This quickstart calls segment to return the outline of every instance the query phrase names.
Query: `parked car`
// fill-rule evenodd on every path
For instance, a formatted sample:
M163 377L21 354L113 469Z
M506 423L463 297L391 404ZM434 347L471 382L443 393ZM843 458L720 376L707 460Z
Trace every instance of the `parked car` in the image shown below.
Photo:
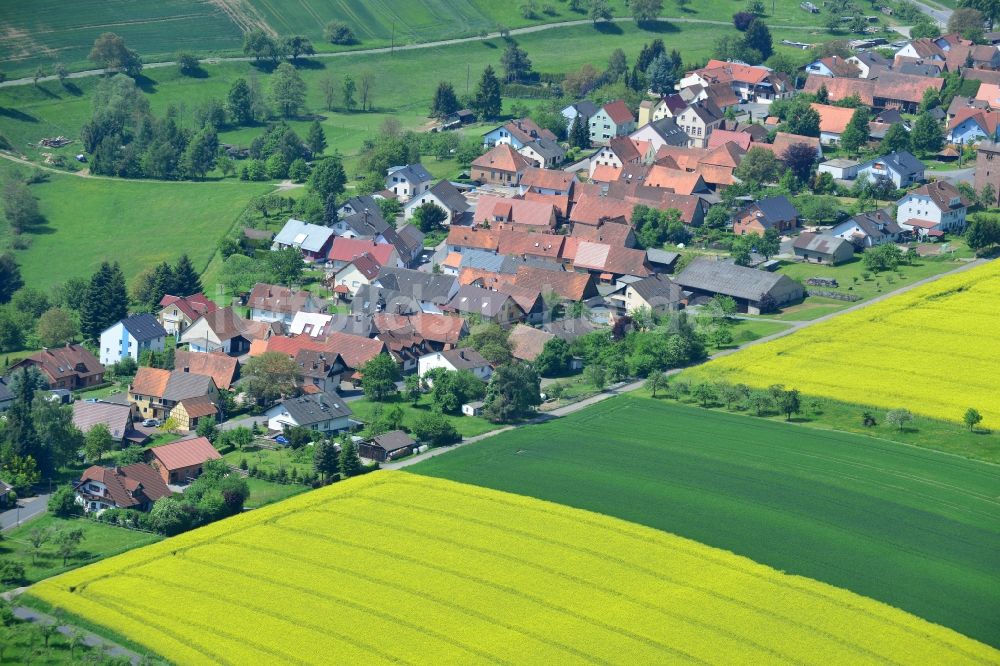
M160 420L153 418L149 419L145 419L142 423L143 426L148 427L157 427L161 425Z

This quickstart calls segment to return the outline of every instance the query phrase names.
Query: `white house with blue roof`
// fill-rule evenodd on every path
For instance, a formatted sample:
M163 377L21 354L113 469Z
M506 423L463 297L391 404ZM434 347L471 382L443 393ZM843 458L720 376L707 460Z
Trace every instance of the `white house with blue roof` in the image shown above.
M128 357L137 361L144 350L163 351L165 347L166 330L153 314L144 313L124 318L101 333L99 361L105 366L115 364Z
M386 188L404 202L429 190L433 179L431 175L421 163L410 164L410 165L389 167L385 181Z

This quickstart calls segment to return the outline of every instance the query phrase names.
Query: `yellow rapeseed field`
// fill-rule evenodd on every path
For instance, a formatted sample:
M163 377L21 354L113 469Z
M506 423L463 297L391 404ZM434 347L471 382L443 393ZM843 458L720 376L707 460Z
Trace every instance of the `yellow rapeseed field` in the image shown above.
M788 336L723 357L688 372L691 377L719 379L761 387L779 383L811 395L888 408L902 408L931 417L960 422L968 407L979 409L985 427L1000 428L1000 262L995 262L941 279L885 301L820 323Z
M110 628L179 664L364 663L389 661L430 664L503 663L749 663L998 663L1000 652L881 603L811 580L784 574L741 557L662 532L609 517L525 497L402 472L376 472L258 510L44 581L31 592L47 602Z

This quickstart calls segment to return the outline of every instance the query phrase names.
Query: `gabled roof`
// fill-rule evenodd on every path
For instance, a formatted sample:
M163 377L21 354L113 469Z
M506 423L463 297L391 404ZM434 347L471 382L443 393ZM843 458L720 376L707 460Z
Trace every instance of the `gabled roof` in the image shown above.
M498 222L504 222L546 230L552 227L555 221L555 210L552 205L535 201L518 199L508 199L484 194L479 197L473 219L476 224L485 222L494 225Z
M410 256L423 247L423 242L425 234L418 229L415 225L409 223L397 229L395 240L389 241L405 256Z
M171 306L175 307L184 314L187 318L193 322L200 316L208 312L212 312L218 309L217 305L202 293L185 297L181 297L172 295L165 295L161 300L159 306L164 309Z
M611 245L630 246L629 240L633 235L633 227L623 219L619 222L611 221L604 221L595 226L587 225L574 225L571 233L572 237L582 240L604 243Z
M502 143L497 145L485 154L475 159L471 164L472 168L490 169L512 173L520 173L531 166L525 157L519 153L509 144Z
M418 183L431 181L433 177L431 175L422 164L418 163L410 164L403 166L390 167L388 170L388 175L392 175L400 178L404 178L408 181Z
M450 309L467 314L476 313L488 318L494 317L501 313L506 305L512 300L509 294L488 290L472 285L461 286L447 306Z
M836 55L822 58L818 61L828 68L835 77L856 77L860 76L861 72L860 68L853 63Z
M455 281L454 276L436 274L401 268L382 267L377 278L378 285L386 289L398 292L405 296L415 298L425 302L446 303Z
M258 339L264 339L276 332L281 330L281 325L277 322L260 322L244 319L231 306L205 313L196 323L202 319L219 340L223 342L238 336L251 340ZM189 333L194 327L194 323L181 335L182 341L190 341Z
M130 335L140 343L161 338L166 337L166 331L154 315L146 313L142 313L124 318L119 323L123 325Z
M400 430L394 430L375 436L371 442L388 453L414 446L417 442L406 433Z
M218 414L218 409L212 395L206 395L182 399L179 403L183 407L189 418L199 418Z
M752 204L750 208L760 212L765 227L776 222L790 220L798 218L798 212L788 199L783 195L762 199Z
M429 192L443 204L449 211L466 212L469 208L469 204L465 197L450 181L443 179L430 188Z
M660 275L654 275L632 283L627 286L632 289L644 300L652 305L674 304L679 303L683 296L681 287L668 277Z
M625 217L630 220L634 205L622 200L593 195L588 193L581 196L571 210L570 219L575 223L580 223L596 225L603 218L614 218Z
M967 121L972 121L990 138L994 137L1000 124L1000 111L988 111L972 108L966 108L958 111L952 119L948 122L949 129L954 130Z
M674 279L678 284L685 288L727 295L755 302L765 293L769 292L780 283L792 281L787 276L745 267L726 262L702 258L696 258Z
M842 238L828 234L804 232L797 237L793 243L793 247L796 249L830 255L832 255L838 250L841 245L849 245L848 241Z
M716 129L710 134L707 148L712 149L721 147L731 141L744 151L748 150L752 137L748 133L720 129Z
M580 273L562 270L550 270L528 266L520 266L517 271L514 282L518 286L543 293L554 292L561 298L573 301L580 301L597 294L592 275L588 273Z
M387 332L411 329L418 335L425 340L438 343L454 345L460 340L466 329L465 319L458 317L428 313L423 313L411 315L399 315L382 313L374 316L374 323L380 334Z
M321 392L283 400L280 404L288 413L291 418L300 426L307 427L314 424L351 415L352 411L346 402L337 393Z
M131 385L131 391L138 395L147 395L157 397L162 397L166 390L166 386L170 377L171 371L163 369L148 367L139 367Z
M619 125L626 123L633 122L635 118L625 102L619 99L605 104L602 108L612 121Z
M458 255L459 259L458 267L463 268L483 269L490 272L511 274L515 274L519 261L510 256L476 249L468 249Z
M499 242L497 234L495 230L476 227L468 227L453 225L449 228L449 234L446 242L448 246L481 249L496 252Z
M293 314L301 310L306 310L313 297L307 290L294 290L284 286L261 283L257 283L253 288L247 300L247 306L254 309L278 313Z
M169 496L171 492L155 469L143 462L122 467L111 467L91 466L85 470L76 486L78 491L85 492L80 489L83 484L89 481L95 481L104 485L116 506L120 508L131 508L147 502L152 503L162 497Z
M799 144L804 144L815 149L817 153L817 158L820 154L821 146L819 138L782 132L777 132L770 147L778 159L783 159L783 155L791 146ZM759 147L767 147L769 144L753 144Z
M388 243L377 243L371 239L336 237L333 242L328 257L331 261L338 261L349 262L363 254L369 254L381 265L388 264L395 249L393 245Z
M672 117L665 117L652 122L634 132L629 136L634 136L641 131L649 129L654 131L659 137L665 145L682 147L687 145L688 139L687 135L676 123Z
M526 144L521 148L524 150L529 148L543 158L549 160L561 161L565 156L566 152L555 138L540 137Z
M190 398L196 398L208 395L214 387L214 382L210 376L190 373L182 370L173 370L170 374L161 398L177 402Z
M104 423L115 440L121 440L127 434L131 413L131 406L101 401L89 402L82 400L77 400L72 403L73 411L73 425L86 434L95 424Z
M222 457L206 437L197 437L150 448L147 453L149 456L169 471L200 465L209 460L216 460Z
M924 171L925 167L921 161L907 151L899 151L880 157L873 159L861 164L859 168L864 169L878 163L884 164L888 168L902 175L911 175Z
M239 366L237 359L221 352L211 353L194 352L179 350L175 352L175 361L174 366L176 370L185 371L197 374L210 376L218 388L228 390L235 379Z
M556 140L556 136L549 130L541 127L530 118L526 117L525 118L517 119L507 123L501 127L523 144L527 144L532 142L539 138L543 138L551 140ZM491 130L488 134L496 130Z
M583 241L578 244L578 248L574 260L574 267L595 271L608 272L620 275L632 275L640 277L649 276L651 272L646 264L646 256L644 250L633 249Z
M911 196L918 196L929 197L942 212L967 207L973 204L953 185L949 181L939 180L924 185L908 193L901 201Z
M332 228L311 224L291 217L281 230L274 236L274 243L282 245L298 247L309 252L319 252L325 245L333 234Z
M617 136L610 139L607 148L615 154L623 164L627 164L639 161L643 156L636 147L636 143L631 138L623 136Z
M521 324L517 324L508 335L508 341L511 347L513 357L525 361L533 361L539 356L547 342L555 337L552 333Z
M749 147L750 141L740 142L727 141L711 149L709 153L700 160L698 168L704 168L706 165L724 167L731 169L737 168L741 162L743 157L748 150L742 146L745 142ZM749 135L744 134L743 136L749 137Z
M470 348L460 348L439 352L442 357L456 370L481 368L491 365L477 350Z
M73 376L84 378L104 372L104 367L92 353L80 345L71 343L63 347L49 348L35 353L16 364L11 369L28 365L38 365L53 381Z
M811 103L810 107L818 113L820 118L820 130L827 133L842 134L848 125L855 111L853 108L841 107L815 103Z
M532 189L550 189L565 192L569 192L578 181L575 174L559 169L548 169L529 167L524 172L521 178L520 185L525 188Z
M705 191L707 188L701 174L697 172L691 172L654 165L646 176L644 183L647 187L655 187L666 188L678 194L689 195L698 191Z
M717 122L723 118L724 114L714 102L709 99L692 102L683 113L689 110L701 119L707 126Z
M771 71L764 67L756 67L743 64L711 59L704 67L689 73L697 74L707 80L729 82L735 81L743 83L758 84L768 77Z

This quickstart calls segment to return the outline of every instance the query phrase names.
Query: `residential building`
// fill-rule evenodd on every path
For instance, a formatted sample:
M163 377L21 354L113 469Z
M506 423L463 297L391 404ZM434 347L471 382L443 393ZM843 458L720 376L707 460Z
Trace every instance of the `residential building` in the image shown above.
M532 363L542 352L546 343L557 336L543 330L522 324L518 324L510 330L507 340L511 347L513 357L519 360Z
M808 263L818 263L836 265L849 260L854 257L854 247L850 242L842 238L825 233L802 232L793 243L793 251L795 256Z
M172 495L171 491L155 469L143 462L122 467L112 467L92 466L86 469L74 486L76 497L76 503L81 505L85 513L99 514L108 509L129 509L141 511L149 511L158 499Z
M592 180L601 181L616 180L622 170L629 167L651 162L654 154L648 142L637 142L628 137L623 136L610 139L605 146L601 148L590 158L589 173ZM605 172L611 172L606 178L601 178L595 173L603 166Z
M297 383L305 390L310 387L320 391L331 393L336 393L340 388L342 376L347 369L346 365L338 354L301 348L295 355L293 361L300 367L301 378Z
M193 352L206 353L219 352L238 357L248 352L252 342L256 340L265 340L271 336L283 333L284 325L277 321L266 322L246 320L229 307L205 313L182 333L180 341L189 345L189 350Z
M354 301L355 311L360 310L372 315L383 312L394 314L413 314L419 312L442 313L442 308L450 301L457 291L459 286L454 276L429 273L407 269L396 269L383 267L373 283L367 287L361 287Z
M361 443L358 449L359 455L364 458L384 462L407 455L413 451L417 443L410 435L400 430L393 430L374 437L370 440Z
M287 287L262 283L256 283L247 299L246 305L250 308L252 321L269 322L277 321L289 325L296 312L319 312L322 308L310 292L303 290L295 290Z
M819 76L836 77L861 78L862 69L848 58L841 58L840 56L834 55L828 57L822 58L807 65L805 69L808 74L814 74Z
M484 194L479 197L472 222L477 225L522 231L548 233L556 227L557 220L555 207L550 204L527 200L502 198Z
M552 139L544 137L540 137L522 147L517 151L535 166L539 168L553 168L562 163L566 157L566 152L556 139Z
M455 348L459 342L468 332L468 324L463 318L436 314L392 315L394 314L378 314L373 318L377 336L387 331L412 330L423 339L429 348L435 351L439 351Z
M657 274L637 281L626 284L623 288L607 297L610 303L614 305L620 314L631 314L638 310L647 310L651 312L662 313L676 311L682 306L683 296L681 287L667 276Z
M811 103L810 107L819 114L820 122L820 141L822 145L835 145L839 144L841 136L846 129L855 111L853 108L847 108L815 103Z
M137 361L142 353L147 350L159 352L164 350L167 332L153 314L144 313L127 317L119 321L101 333L99 345L100 361L102 365L114 365L127 357Z
M342 237L355 238L371 238L377 240L390 226L383 217L380 206L378 204L379 198L370 195L349 198L338 210L338 220L332 226L335 235Z
M304 259L315 262L325 260L334 236L334 232L331 228L308 223L291 217L275 236L272 242L271 250L281 250L289 248L299 249Z
M866 177L873 182L882 177L889 178L897 189L903 189L924 180L924 164L908 151L899 151L862 163L858 168L857 177Z
M135 430L133 426L133 413L130 405L107 402L99 400L95 401L77 400L72 403L73 415L73 425L86 435L96 424L103 424L108 430L114 443L118 446L123 447L131 443L140 443L146 440L145 435Z
M569 105L561 110L561 114L566 120L567 135L572 127L575 118L579 115L584 125L589 127L589 122L591 117L600 109L595 103L586 99L584 99Z
M713 103L707 100L692 103L677 116L675 120L678 126L688 135L688 146L702 148L707 147L709 137L712 131L720 125L724 118L723 112Z
M567 196L572 194L575 185L579 182L574 174L567 171L537 168L527 168L521 177L519 191L522 195L528 192L533 192L545 195L552 195Z
M574 271L558 270L553 270L525 265L518 266L514 281L517 286L544 294L554 293L560 298L566 301L581 302L592 298L598 295L595 278L588 272L579 273Z
M287 398L265 412L269 430L280 431L287 427L303 427L325 434L339 432L350 428L350 417L352 411L345 401L337 394L323 391L318 393L312 393L293 398Z
M334 241L330 249L327 259L327 273L338 271L352 262L358 257L364 254L369 254L380 265L403 267L398 252L394 245L385 242L381 243L369 239L338 237Z
M346 295L353 299L357 294L359 289L363 286L370 285L372 280L376 278L382 266L375 257L368 253L364 253L354 259L334 274L334 292L340 295Z
M592 143L596 145L605 145L614 137L630 135L636 128L636 121L631 111L623 100L616 100L601 107L590 119L590 138Z
M469 204L464 195L449 180L441 180L427 191L410 199L404 206L404 219L411 220L417 208L426 203L433 203L447 213L442 225L447 226L455 223L459 223L470 208Z
M990 202L991 207L1000 206L1000 147L997 143L984 141L978 145L975 172L975 190L982 196L983 191L991 187L993 193Z
M833 78L809 74L802 92L816 94L821 87L826 87L829 101L833 102L848 98L856 95L864 105L879 108L895 108L906 113L916 113L926 90L931 87L940 93L944 82L944 78L932 78L886 71L879 74L877 79Z
M920 236L940 237L947 232L959 232L965 229L967 208L973 203L964 197L954 185L947 181L942 180L929 183L909 192L897 202L897 224L904 230L913 232Z
M172 295L165 295L159 304L160 308L157 317L167 334L177 337L188 327L201 316L208 312L213 312L218 309L217 305L203 294L200 293L185 297L180 297Z
M418 362L418 374L422 378L433 369L441 368L448 371L468 370L481 380L488 381L493 372L492 365L477 351L470 348L461 348L435 352L421 357Z
M889 69L893 65L891 61L874 51L861 51L845 59L849 62L855 65L859 71L859 78L865 79L877 77L880 73Z
M860 165L860 161L843 158L835 158L824 162L818 165L817 169L818 173L829 173L835 180L852 180L856 178Z
M678 88L682 90L696 85L707 88L715 84L722 83L729 85L738 98L750 102L769 104L777 99L785 99L794 95L794 85L786 75L762 66L750 66L740 63L729 62L712 59L702 68L689 72L678 82Z
M68 343L65 347L47 348L33 354L12 365L6 374L10 376L18 370L28 367L37 367L45 377L51 389L82 390L103 383L105 370L96 357L79 344Z
M223 458L206 437L196 437L150 448L146 453L147 463L156 470L163 482L169 485L182 485L194 480L201 475L205 463L212 460L218 460Z
M645 142L649 144L654 155L664 146L684 147L688 145L688 135L677 123L674 117L662 117L642 126L630 134L629 138L636 142Z
M507 326L521 320L525 314L510 295L499 291L495 291L472 285L460 286L455 295L445 308L446 312L454 312L461 316L468 316L473 314L485 321L503 326Z
M407 201L414 196L418 196L430 188L433 178L420 162L410 165L389 167L387 174L385 181L386 189L394 194L401 201Z
M195 374L181 370L169 370L147 367L140 367L128 389L128 399L138 417L142 419L152 418L165 420L173 416L181 429L192 430L196 428L198 420L205 418L217 419L219 413L218 406L218 390L211 376ZM178 404L186 400L190 401L186 407L174 412ZM205 398L208 400L193 400Z
M823 155L820 138L815 137L811 137L782 132L776 132L772 144L753 142L750 147L759 147L771 150L779 160L783 160L788 149L794 145L804 144L815 149L817 157L817 161L822 160Z
M495 147L499 145L509 145L516 151L537 140L543 138L554 142L558 138L549 130L541 127L530 118L521 118L504 124L483 135L483 147Z
M977 144L983 141L995 142L1000 136L1000 111L983 110L974 108L960 109L948 122L947 142L959 145Z
M798 224L799 213L785 195L762 199L748 206L736 214L733 223L733 232L737 235L744 235L750 233L763 236L767 230L773 229L780 234L787 232L795 228Z
M531 164L509 144L501 143L485 154L475 159L471 165L471 176L472 180L482 183L515 187L519 184L522 175Z
M740 311L752 314L761 314L762 308L770 302L775 308L799 301L804 297L803 287L788 276L736 265L731 263L704 258L698 258L691 262L675 279L680 286L694 294L695 302L704 301L720 294L734 298Z
M646 100L640 103L638 126L640 128L665 118L673 118L688 105L688 101L679 94L675 93L661 97L658 101Z
M881 209L873 212L859 214L834 226L828 233L851 242L858 250L900 240L904 233L889 210Z
M180 371L200 375L211 376L218 389L230 390L239 376L239 363L237 359L222 352L203 353L181 350L175 352L174 368Z

